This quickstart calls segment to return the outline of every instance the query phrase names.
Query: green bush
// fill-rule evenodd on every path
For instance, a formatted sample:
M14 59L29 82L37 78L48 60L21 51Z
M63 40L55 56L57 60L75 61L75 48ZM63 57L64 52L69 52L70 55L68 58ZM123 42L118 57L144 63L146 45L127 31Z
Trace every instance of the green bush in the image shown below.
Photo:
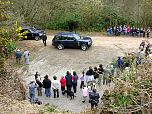
M7 53L9 54L13 53L14 49L16 49L16 45L15 42L10 41L6 43Z

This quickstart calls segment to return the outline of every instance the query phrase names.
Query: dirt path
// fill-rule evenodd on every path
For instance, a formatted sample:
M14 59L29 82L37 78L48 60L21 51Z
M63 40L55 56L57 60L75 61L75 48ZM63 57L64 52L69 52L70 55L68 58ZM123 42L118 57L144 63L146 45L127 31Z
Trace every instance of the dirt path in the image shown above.
M52 80L52 78L55 74L59 80L61 76L65 76L66 71L71 71L71 72L75 70L79 75L79 77L81 73L84 69L88 69L89 66L93 66L91 67L97 66L101 64L105 65L110 63L108 62L112 60L112 58L116 58L118 56L122 56L123 54L122 50L119 48L121 48L126 52L130 52L134 50L138 47L142 40L142 38L138 38L124 37L126 38L118 37L100 37L96 36L92 37L93 41L93 45L90 49L86 51L82 51L79 49L70 49L58 50L51 45L51 40L54 36L49 36L47 43L47 44L49 46L43 47L42 41L37 41L39 42L33 41L26 41L24 42L29 42L29 45L38 45L41 47L40 49L31 60L29 66L24 67L19 70L18 69L18 73L22 73L22 77L27 85L31 80L34 80L34 75L37 70L40 74L43 80L44 74L48 74L50 79ZM52 96L51 98L46 98L43 93L43 97L38 97L44 104L49 103L56 106L60 109L65 110L69 110L75 112L79 112L86 108L90 107L90 105L88 102L83 104L81 101L82 99L81 91L78 85L78 92L77 92L75 100L70 100L64 96L63 97L60 93L60 98L56 99L55 100ZM105 89L112 89L110 88L114 86L109 87L104 85L103 84L99 90L99 86L97 89L99 91L100 95L102 95ZM149 41L152 42L151 38ZM30 54L32 55L32 51Z

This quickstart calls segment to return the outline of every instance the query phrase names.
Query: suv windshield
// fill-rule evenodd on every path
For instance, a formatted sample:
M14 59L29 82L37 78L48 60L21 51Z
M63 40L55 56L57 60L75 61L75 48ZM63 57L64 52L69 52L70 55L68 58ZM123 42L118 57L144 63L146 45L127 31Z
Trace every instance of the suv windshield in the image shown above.
M72 35L78 40L82 39L81 38L79 35L75 34Z
M28 28L32 31L35 32L36 30L36 28Z

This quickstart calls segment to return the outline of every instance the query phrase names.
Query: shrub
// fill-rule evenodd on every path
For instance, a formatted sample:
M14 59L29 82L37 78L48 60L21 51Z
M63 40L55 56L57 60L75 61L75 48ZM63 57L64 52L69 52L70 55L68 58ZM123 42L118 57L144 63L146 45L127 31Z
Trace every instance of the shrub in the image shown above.
M11 41L10 41L6 43L7 53L10 54L13 52L16 47L16 46L15 42Z

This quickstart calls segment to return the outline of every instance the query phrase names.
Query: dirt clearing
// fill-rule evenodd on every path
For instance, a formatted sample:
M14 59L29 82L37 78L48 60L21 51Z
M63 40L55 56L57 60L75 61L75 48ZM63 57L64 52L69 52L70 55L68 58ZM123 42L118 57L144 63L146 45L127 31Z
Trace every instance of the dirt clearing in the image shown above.
M23 79L27 85L31 80L34 80L34 75L37 70L41 76L43 81L43 79L44 75L48 74L50 79L52 80L54 75L58 76L58 80L59 80L61 76L65 76L66 71L76 71L80 77L81 73L83 70L87 70L89 66L93 66L91 67L97 66L100 64L107 65L113 59L111 58L115 58L118 56L123 56L123 51L126 52L136 51L139 45L143 39L142 38L122 37L118 37L90 36L93 40L93 44L91 48L90 48L86 51L82 51L79 49L70 49L58 50L54 47L51 44L51 40L54 36L49 36L47 41L47 45L48 46L44 47L42 41L22 41L29 44L28 45L36 46L37 47L36 51L35 51L30 48L29 49L31 57L30 65L29 66L25 66L18 70L18 72L23 78ZM49 103L56 106L60 109L65 110L69 110L75 112L79 112L83 110L85 108L89 108L91 104L87 103L83 103L81 102L82 98L82 94L78 83L78 91L74 100L69 100L66 96L62 96L60 92L60 98L56 99L54 99L52 95L51 98L46 98L44 94L43 93L43 97L38 97L44 104ZM99 90L98 86L97 91L102 95L105 89L110 89L114 86L109 87L104 85L103 84ZM149 39L150 43L152 40L150 39Z

